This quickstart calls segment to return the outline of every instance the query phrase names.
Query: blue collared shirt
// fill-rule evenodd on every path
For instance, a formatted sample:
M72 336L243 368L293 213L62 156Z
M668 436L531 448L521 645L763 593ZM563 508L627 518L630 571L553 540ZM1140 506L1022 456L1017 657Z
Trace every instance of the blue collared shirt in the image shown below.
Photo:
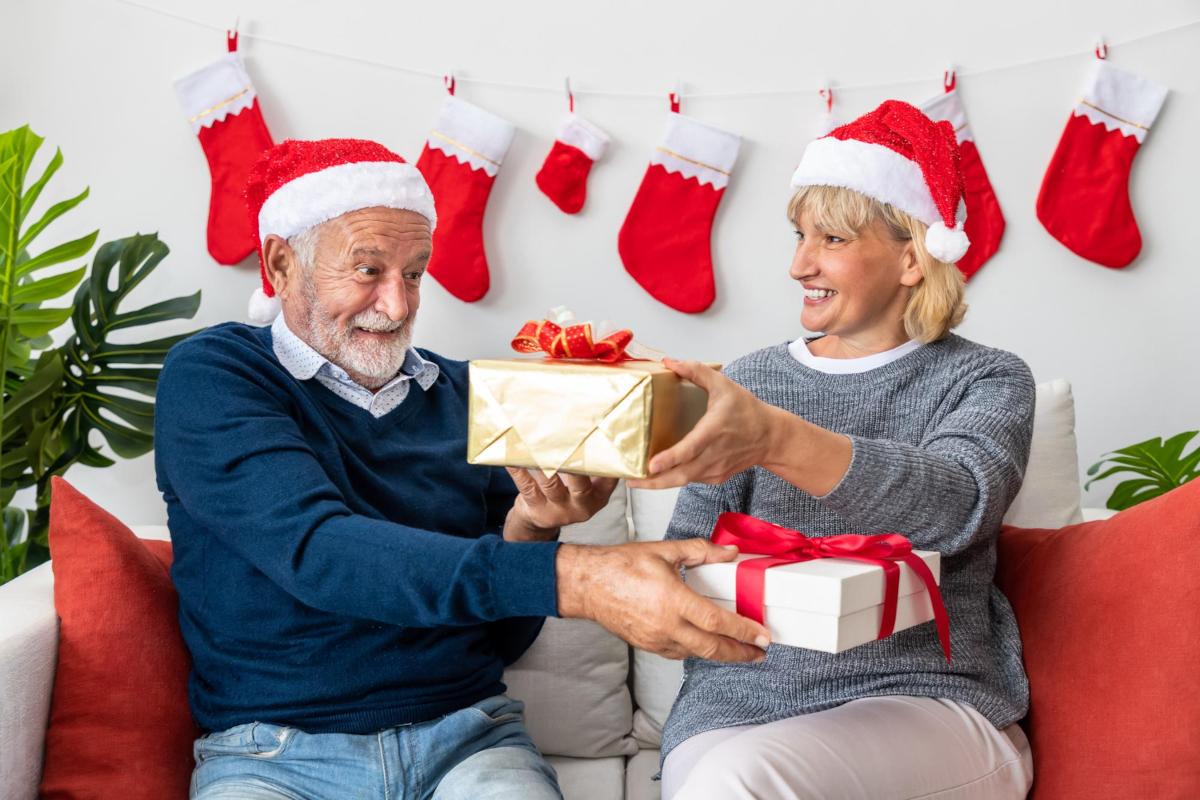
M347 401L379 418L398 407L408 395L413 379L425 392L435 383L439 375L439 366L423 358L412 347L408 351L399 374L378 391L374 393L352 380L345 370L329 361L291 331L284 320L283 314L279 314L271 326L273 351L283 367L294 377L300 380L315 379L324 386Z

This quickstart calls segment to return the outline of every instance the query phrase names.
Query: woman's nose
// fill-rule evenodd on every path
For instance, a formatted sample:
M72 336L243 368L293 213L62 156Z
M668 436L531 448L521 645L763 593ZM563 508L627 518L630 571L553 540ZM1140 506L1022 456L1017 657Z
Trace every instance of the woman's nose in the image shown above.
M805 243L801 242L797 247L792 262L789 274L793 280L800 280L804 278L811 277L820 272L814 253L805 247Z

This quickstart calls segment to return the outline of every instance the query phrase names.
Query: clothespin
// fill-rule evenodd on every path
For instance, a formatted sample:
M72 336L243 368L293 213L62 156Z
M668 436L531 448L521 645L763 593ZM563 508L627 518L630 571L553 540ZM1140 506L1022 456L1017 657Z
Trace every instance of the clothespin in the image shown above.
M677 78L675 81L674 89L670 95L670 99L671 111L674 113L679 113L680 111L682 92L682 82Z
M235 23L231 30L227 30L227 46L229 52L236 52L238 44L238 34L240 22L240 16L235 18Z
M1094 50L1097 58L1102 60L1106 59L1108 50L1102 34L1097 36Z
M456 82L453 70L451 70L449 74L444 77L444 85L450 95L455 95Z
M568 75L565 80L565 88L569 106L569 111L573 113L574 111L574 98L571 84L571 80Z

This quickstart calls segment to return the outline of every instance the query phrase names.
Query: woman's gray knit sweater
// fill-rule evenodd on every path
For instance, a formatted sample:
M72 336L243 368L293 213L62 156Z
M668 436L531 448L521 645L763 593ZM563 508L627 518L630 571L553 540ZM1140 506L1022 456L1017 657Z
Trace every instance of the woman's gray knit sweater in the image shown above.
M817 498L756 466L717 486L691 484L681 491L666 539L708 537L720 512L738 511L818 537L850 533L901 533L917 548L942 552L940 588L950 619L952 665L947 665L931 621L836 655L773 644L762 664L723 664L696 658L687 659L685 680L664 728L662 758L685 739L707 730L736 725L768 722L828 709L858 698L883 695L929 696L970 703L1000 729L1025 716L1029 693L1018 630L1009 602L993 584L997 536L1003 516L1021 485L1031 443L1035 389L1028 365L1014 355L950 335L874 370L853 374L825 374L798 363L782 343L731 362L724 373L764 401L852 439L854 452L847 474L829 494Z

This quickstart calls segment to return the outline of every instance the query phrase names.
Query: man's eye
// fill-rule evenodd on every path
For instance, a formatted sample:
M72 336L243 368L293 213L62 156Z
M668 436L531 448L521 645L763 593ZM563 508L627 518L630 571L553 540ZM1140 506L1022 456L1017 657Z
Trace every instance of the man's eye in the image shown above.
M422 271L408 273L406 277L411 280L419 281L423 275Z
M358 267L358 271L363 274L373 276L378 274L378 270L374 267L365 265Z

